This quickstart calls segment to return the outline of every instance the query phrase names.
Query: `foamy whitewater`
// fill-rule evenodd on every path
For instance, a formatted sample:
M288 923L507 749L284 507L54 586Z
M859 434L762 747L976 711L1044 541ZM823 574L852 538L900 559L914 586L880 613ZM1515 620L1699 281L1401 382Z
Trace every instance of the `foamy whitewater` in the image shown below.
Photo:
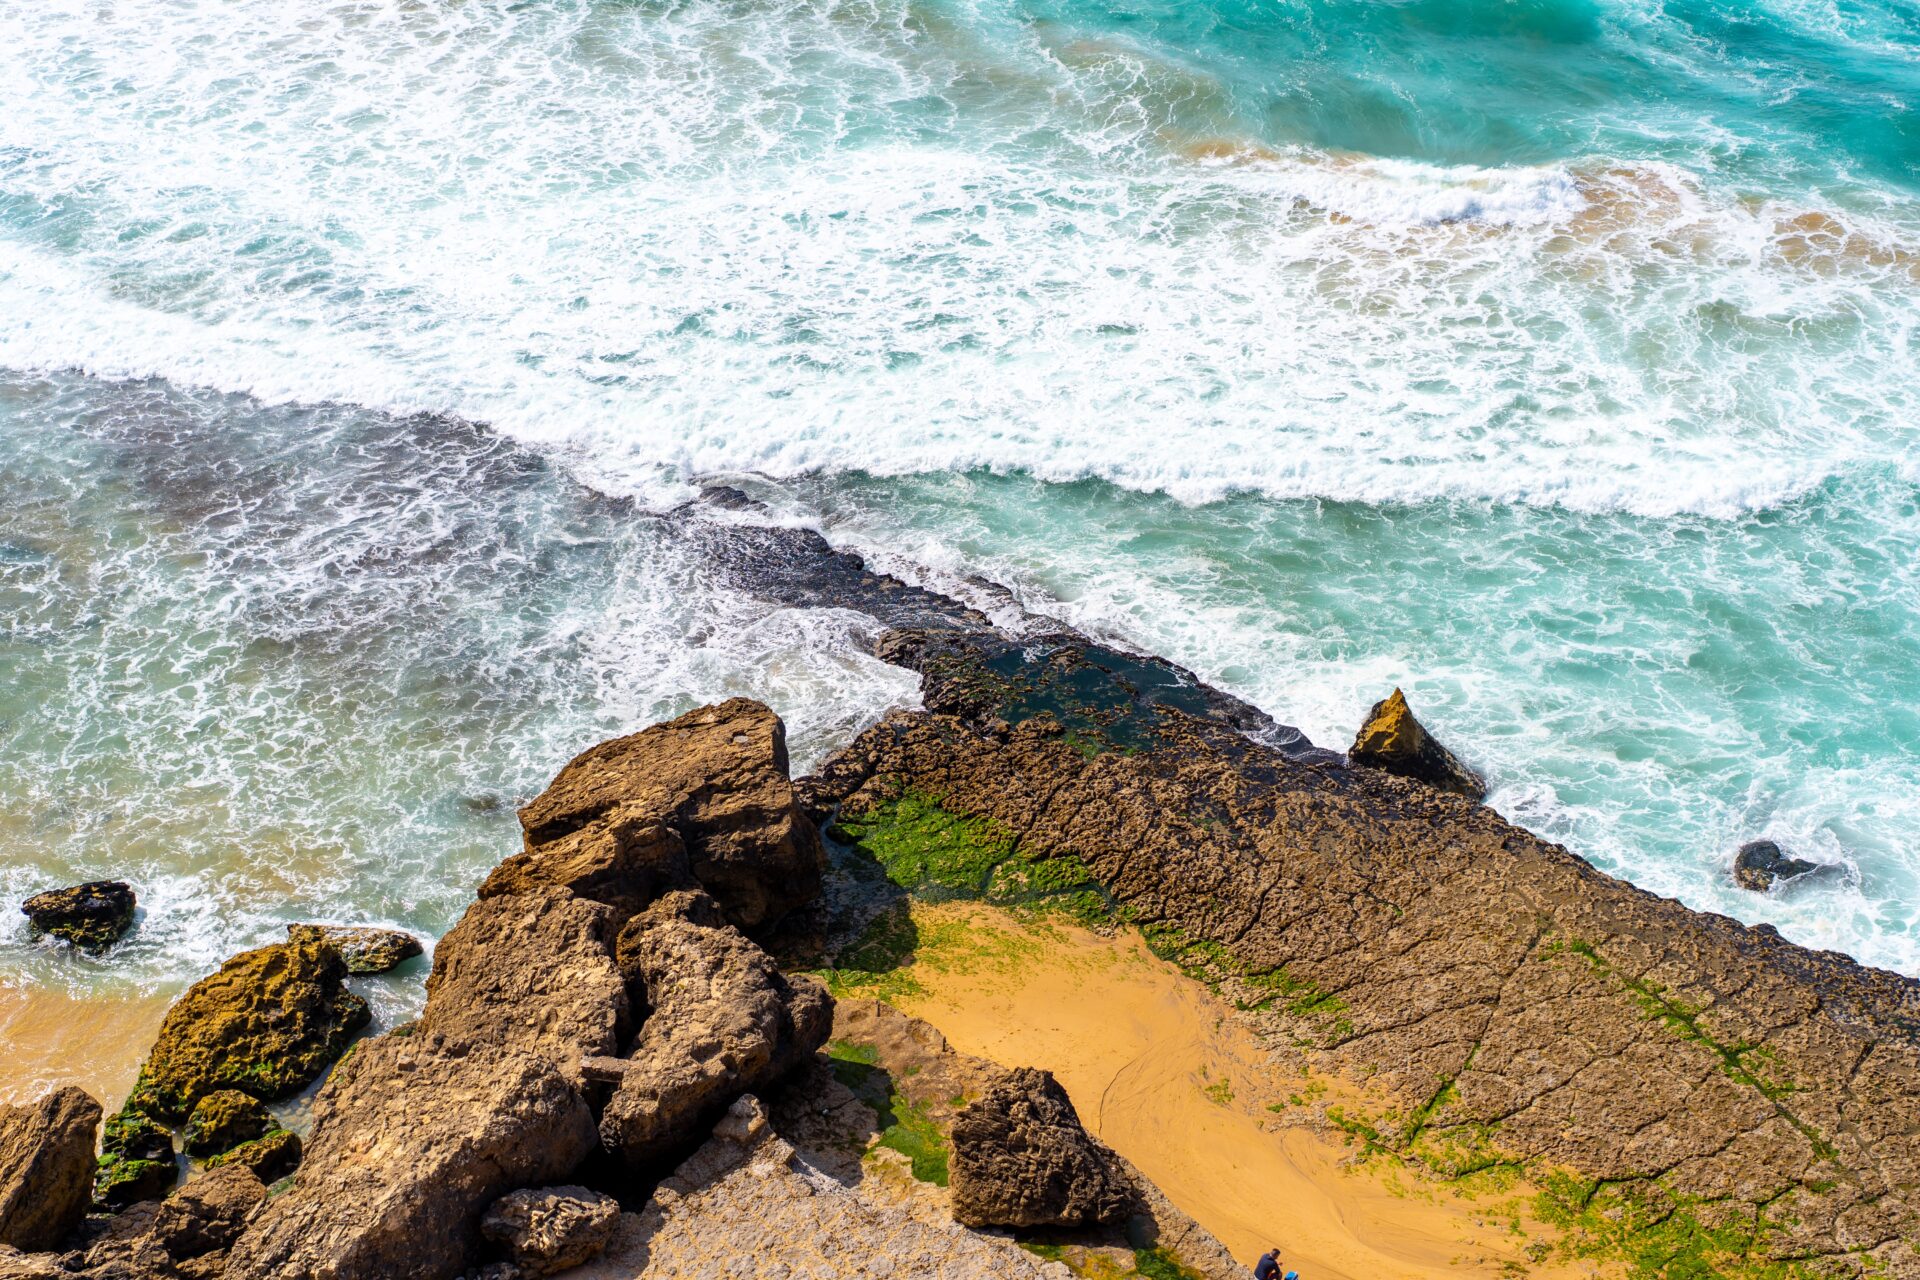
M1498 809L1640 885L1914 974L1920 960L1920 13L1903 3L1416 0L1396 5L1232 0L682 0L678 2L43 0L0 7L0 898L100 875L134 880L146 905L139 931L107 959L73 958L0 924L0 987L171 990L292 918L370 919L439 933L516 834L511 809L586 744L732 692L768 698L788 719L802 768L915 687L861 652L862 619L745 600L646 517L724 479L901 574L955 590L970 573L1007 581L1031 608L1180 661L1335 747L1395 682L1448 741L1491 775ZM1762 835L1847 871L1845 881L1759 897L1731 886L1733 850Z

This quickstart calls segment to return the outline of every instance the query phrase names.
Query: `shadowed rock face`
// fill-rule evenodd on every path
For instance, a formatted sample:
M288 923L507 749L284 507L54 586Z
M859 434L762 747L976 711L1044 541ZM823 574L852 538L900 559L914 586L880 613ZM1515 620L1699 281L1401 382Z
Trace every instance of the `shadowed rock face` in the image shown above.
M95 1169L95 1136L103 1114L100 1104L79 1088L69 1086L51 1091L32 1104L0 1107L0 1243L25 1251L52 1249L79 1225L88 1207Z
M526 854L501 866L482 889L483 894L511 892L533 881L556 884L598 899L615 882L622 886L618 905L626 915L668 888L690 887L687 873L720 904L729 922L747 931L762 928L818 894L825 859L816 829L795 807L782 723L766 706L746 699L735 699L599 745L572 760L542 794L519 812L526 838Z
M1477 800L1485 799L1486 791L1484 780L1429 734L1411 710L1401 690L1395 688L1390 696L1373 706L1348 752L1351 764L1382 770L1426 783L1437 788Z
M951 1185L955 1218L965 1225L1018 1227L1107 1225L1127 1220L1139 1202L1138 1194L1113 1154L1087 1134L1067 1094L1048 1072L1024 1067L1004 1073L982 1097L959 1112L952 1126Z
M1210 967L1283 1036L1305 1040L1317 1065L1388 1085L1403 1101L1398 1119L1378 1118L1382 1141L1444 1174L1502 1159L1587 1179L1568 1209L1723 1231L1748 1258L1809 1257L1842 1274L1920 1275L1920 1196L1920 984L1653 896L1612 878L1468 801L1389 774L1269 749L1176 703L1077 689L1047 671L1085 671L1071 656L1040 652L1010 679L1038 685L1056 704L1013 717L998 648L945 632L890 635L881 652L922 671L932 712L894 713L801 786L815 813L871 814L908 791L958 814L987 816L1029 856L1077 857L1164 951Z

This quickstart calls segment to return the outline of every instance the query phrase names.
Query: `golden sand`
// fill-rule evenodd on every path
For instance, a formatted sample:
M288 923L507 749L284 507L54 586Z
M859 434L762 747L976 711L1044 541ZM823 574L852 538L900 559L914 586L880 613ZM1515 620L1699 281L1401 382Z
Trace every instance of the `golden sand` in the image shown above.
M1276 1065L1224 1003L1203 986L1154 956L1132 932L1109 938L1071 927L1022 923L1002 912L970 904L914 908L923 946L891 1001L937 1026L958 1050L1009 1065L1045 1067L1061 1081L1090 1129L1134 1164L1247 1264L1273 1244L1305 1280L1412 1280L1428 1278L1598 1275L1591 1264L1544 1266L1528 1257L1527 1245L1552 1239L1546 1228L1515 1216L1518 1191L1474 1201L1408 1175L1352 1166L1353 1151L1336 1136L1287 1118L1289 1096L1326 1096L1338 1082L1308 1078Z
M0 1102L17 1102L35 1097L56 1085L79 1085L112 1111L128 1093L174 992L78 995L42 988L0 987Z

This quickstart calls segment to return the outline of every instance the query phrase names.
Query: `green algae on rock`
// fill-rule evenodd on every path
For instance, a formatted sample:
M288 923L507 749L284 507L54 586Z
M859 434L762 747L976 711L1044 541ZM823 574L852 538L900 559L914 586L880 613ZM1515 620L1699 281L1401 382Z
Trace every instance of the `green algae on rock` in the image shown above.
M288 1130L276 1128L260 1137L240 1144L208 1161L206 1166L210 1169L230 1164L245 1164L262 1182L270 1185L291 1174L301 1162L303 1151L302 1138Z
M257 1099L241 1090L225 1089L207 1094L198 1101L190 1114L184 1134L183 1147L190 1156L203 1157L218 1155L242 1143L258 1139L275 1127L274 1115Z
M201 1098L217 1090L236 1089L265 1101L290 1096L320 1076L371 1018L365 1001L343 988L346 965L332 945L309 939L262 947L239 954L188 990L166 1015L142 1075L143 1108L169 1120L183 1120Z
M130 885L116 881L96 881L73 887L42 892L27 899L20 908L29 918L35 930L60 938L88 951L103 951L124 935L132 923L136 906L136 894Z

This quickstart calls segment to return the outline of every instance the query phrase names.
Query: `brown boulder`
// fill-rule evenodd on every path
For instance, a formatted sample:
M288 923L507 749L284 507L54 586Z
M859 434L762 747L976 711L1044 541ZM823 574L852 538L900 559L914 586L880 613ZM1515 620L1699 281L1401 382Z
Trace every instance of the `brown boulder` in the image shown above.
M1430 735L1413 714L1401 690L1396 688L1388 698L1374 705L1347 753L1352 764L1378 769L1412 779L1478 801L1486 797L1485 781Z
M423 953L423 945L414 935L402 931L360 926L341 926L297 923L286 926L290 941L318 940L339 951L349 975L372 975L387 972L406 960Z
M228 1249L239 1236L253 1212L266 1199L266 1188L247 1166L232 1163L194 1178L163 1202L154 1216L151 1229L154 1241L176 1262Z
M302 1141L296 1133L282 1129L276 1129L259 1138L242 1144L208 1161L209 1170L237 1163L247 1168L263 1183L269 1185L291 1174L298 1166L302 1157Z
M581 1056L616 1053L629 1019L626 985L614 961L615 914L606 906L577 899L556 888L543 888L524 894L488 898L475 903L437 946L420 1030L454 1043L542 1047L570 1065Z
M599 1125L604 1147L641 1166L671 1155L699 1136L710 1121L744 1092L761 1090L818 1052L831 1030L832 1000L813 978L784 976L769 956L737 930L721 921L718 907L701 892L671 894L631 920L620 935L620 967L644 994L649 1011Z
M95 1169L95 1136L103 1114L100 1104L77 1087L68 1086L53 1090L29 1105L0 1106L0 1242L24 1251L52 1249L79 1226L87 1210Z
M136 894L130 885L116 881L96 881L73 887L42 892L27 899L21 909L29 918L34 929L65 940L90 951L102 951L120 938L131 925L136 909Z
M564 1179L595 1146L592 1112L579 1089L548 1055L510 1047L448 1042L417 1033L367 1039L337 1068L316 1099L314 1124L297 1177L256 1215L228 1257L227 1280L285 1280L323 1276L331 1280L452 1277L476 1261L479 1221L486 1208L510 1189Z
M973 1227L1095 1226L1123 1222L1133 1213L1141 1197L1114 1154L1086 1133L1068 1096L1048 1071L1025 1068L1008 1071L986 1094L958 1113L952 1126L951 1187L955 1220Z
M481 1234L527 1277L544 1277L585 1263L603 1252L619 1223L620 1207L615 1198L575 1185L516 1191L502 1197L491 1206L481 1220Z
M683 842L690 872L721 906L731 924L750 930L770 924L790 909L817 896L825 858L816 829L795 807L782 722L766 706L748 699L734 699L599 745L572 760L542 794L520 811L528 856L503 865L494 891L509 892L532 879L567 885L631 911L678 882L674 843L652 827L664 824Z
M293 1094L317 1078L370 1019L367 1004L342 986L347 970L337 951L321 942L308 940L266 946L239 954L188 990L167 1012L145 1068L140 1096L144 1109L173 1120L183 1119L203 1096L220 1089L237 1089L267 1101Z

